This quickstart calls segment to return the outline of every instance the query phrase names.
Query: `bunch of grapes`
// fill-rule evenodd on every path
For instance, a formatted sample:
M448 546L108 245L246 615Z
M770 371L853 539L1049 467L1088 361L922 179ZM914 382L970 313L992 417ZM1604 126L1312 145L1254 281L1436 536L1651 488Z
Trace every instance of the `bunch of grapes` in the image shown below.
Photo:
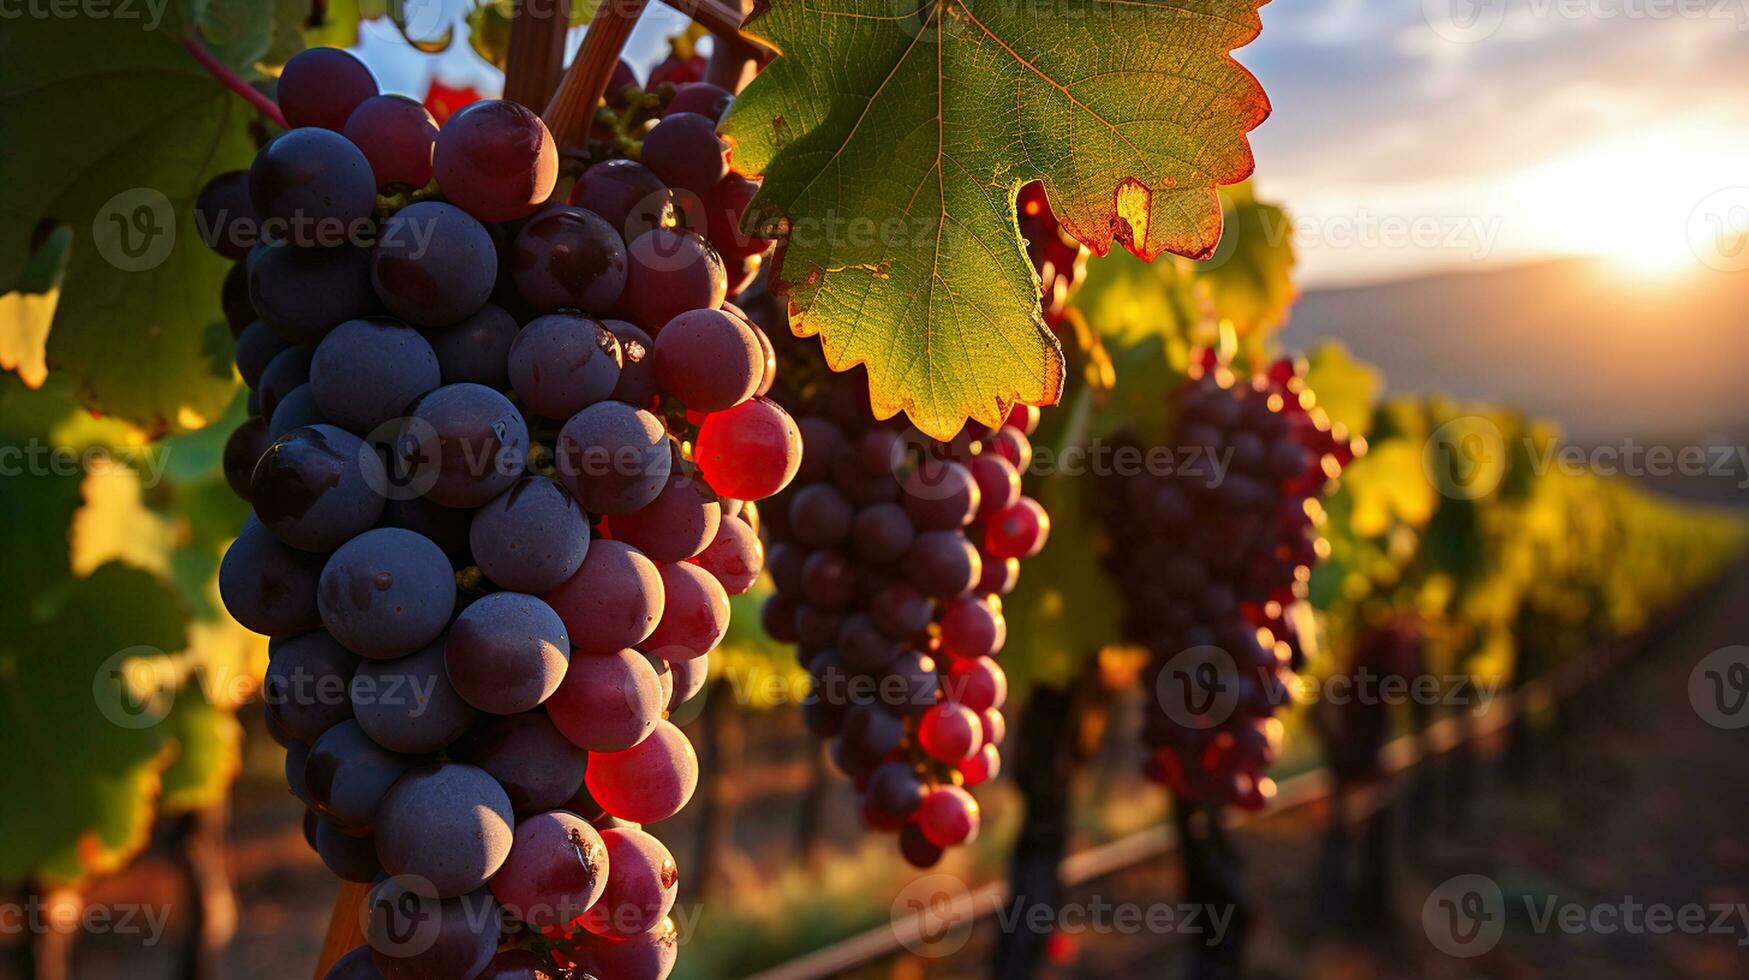
M1027 244L1028 255L1040 280L1041 306L1046 324L1054 330L1063 320L1071 298L1085 276L1088 250L1064 229L1050 208L1042 183L1035 181L1024 185L1019 192L1016 204L1019 229Z
M1275 791L1265 772L1279 751L1283 728L1273 713L1287 698L1286 682L1300 658L1299 639L1290 613L1323 549L1317 537L1318 501L1356 449L1316 407L1298 364L1288 358L1272 363L1264 374L1244 382L1203 351L1176 397L1177 440L1168 453L1150 452L1131 436L1124 439L1144 466L1115 467L1109 492L1099 495L1102 518L1116 544L1105 561L1127 598L1126 634L1153 653L1144 678L1151 708L1144 727L1149 775L1184 799L1262 807Z
M264 691L269 729L286 748L286 779L307 808L306 832L323 861L343 880L373 884L366 943L337 963L330 978L536 977L572 965L602 980L657 980L674 966L677 868L666 847L639 826L673 817L692 797L698 778L695 750L667 715L702 689L709 654L726 633L730 595L747 590L763 566L755 501L782 490L801 464L800 431L767 393L776 377L771 343L729 303L724 260L705 236L677 226L676 193L722 183L728 156L712 127L669 115L645 134L642 161L601 161L582 173L566 204L551 201L560 167L551 135L537 115L510 101L475 102L438 127L417 102L381 94L365 65L340 50L311 49L286 65L278 97L291 128L265 144L250 169L216 177L197 204L212 247L237 261L223 295L251 411L224 450L226 479L254 509L219 569L223 603L242 625L272 637Z
M1017 583L1020 561L1039 552L1048 537L1049 520L1037 502L1021 495L1021 474L1031 462L1030 435L1039 419L1036 407L1017 406L1001 428L970 426L948 444L922 438L897 423L872 421L862 370L833 375L816 362L811 385L780 387L773 395L797 413L806 453L794 485L763 508L768 567L777 590L761 610L764 629L781 642L793 643L813 683L803 711L811 731L830 742L830 758L858 786L865 822L873 829L898 833L903 856L919 868L935 865L947 847L969 842L979 830L980 810L969 789L998 775L1007 677L996 659L1007 638L1001 600ZM749 299L749 311L757 318L783 313Z

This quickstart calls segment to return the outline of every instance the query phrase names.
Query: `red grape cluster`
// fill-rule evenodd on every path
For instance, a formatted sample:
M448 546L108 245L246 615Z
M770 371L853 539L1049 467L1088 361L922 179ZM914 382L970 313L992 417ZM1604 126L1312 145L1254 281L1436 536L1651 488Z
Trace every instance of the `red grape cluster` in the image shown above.
M1085 247L1064 229L1050 208L1042 182L1035 181L1024 185L1018 194L1016 204L1019 229L1027 244L1028 255L1040 279L1041 305L1046 324L1054 330L1063 320L1071 297L1084 278L1089 253Z
M1316 531L1318 500L1354 452L1316 404L1295 362L1283 358L1258 377L1243 382L1204 351L1176 396L1177 439L1169 454L1136 454L1156 463L1111 475L1116 484L1100 498L1101 515L1115 544L1105 561L1127 597L1126 635L1151 649L1153 660L1144 675L1150 706L1143 737L1151 749L1147 772L1183 798L1261 807L1275 791L1265 772L1279 751L1283 727L1273 714L1288 696L1286 685L1299 658L1299 638L1288 610L1304 596L1305 583L1322 550Z
M705 236L676 226L680 191L722 186L728 163L713 127L670 115L648 131L643 164L613 159L589 168L564 204L551 201L559 169L552 138L538 116L511 101L477 101L438 127L418 103L380 94L366 66L342 51L314 48L289 62L278 85L290 129L265 144L250 169L218 176L200 196L199 217L215 250L237 261L223 295L251 413L225 447L226 479L254 508L219 570L224 605L244 627L272 636L263 700L313 847L339 877L373 885L366 944L340 961L330 977L455 978L534 976L566 964L607 980L659 980L674 966L677 869L665 846L639 826L671 818L687 804L699 779L695 751L667 714L698 693L729 618L729 596L748 590L764 563L755 501L782 490L801 464L800 431L768 393L777 369L769 340L729 302L724 260ZM652 146L676 119L686 125Z

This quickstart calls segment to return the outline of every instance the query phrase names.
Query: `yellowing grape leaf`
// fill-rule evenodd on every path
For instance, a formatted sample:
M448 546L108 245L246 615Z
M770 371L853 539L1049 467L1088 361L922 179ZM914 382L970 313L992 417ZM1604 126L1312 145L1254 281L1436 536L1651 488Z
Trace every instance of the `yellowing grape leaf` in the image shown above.
M1283 208L1257 200L1248 182L1221 189L1224 219L1222 236L1213 256L1195 265L1195 272L1207 291L1216 317L1231 322L1241 338L1261 335L1285 323L1289 308L1298 295L1291 276L1296 260L1292 239L1292 224Z
M769 0L746 26L782 52L739 97L724 126L737 168L766 178L748 219L781 233L773 285L790 299L792 327L800 336L820 335L828 364L837 371L868 364L872 408L883 419L901 410L932 436L950 437L968 416L994 425L1013 402L1049 403L1058 399L1064 372L1061 351L1040 317L1036 280L1020 242L1013 198L1023 182L1042 179L1054 212L1068 231L1103 256L1115 239L1148 260L1165 252L1201 257L1212 253L1222 225L1216 186L1242 181L1253 169L1247 135L1269 112L1261 87L1229 54L1259 32L1258 0L1066 0L1062 4L982 6L959 0Z

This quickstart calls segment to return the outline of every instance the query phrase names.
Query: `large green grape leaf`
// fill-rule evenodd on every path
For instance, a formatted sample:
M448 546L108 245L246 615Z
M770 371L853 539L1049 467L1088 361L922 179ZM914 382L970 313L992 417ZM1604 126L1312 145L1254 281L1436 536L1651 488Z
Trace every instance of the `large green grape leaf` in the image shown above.
M253 148L247 131L252 110L202 70L181 45L192 21L187 5L170 4L159 23L126 18L38 18L13 21L0 36L0 282L14 282L25 265L35 229L45 220L71 226L74 240L47 342L48 367L66 371L87 408L134 422L149 433L201 426L224 410L237 383L228 363L230 340L220 319L217 299L227 265L201 243L190 205L205 182L218 172L247 165Z
M820 335L828 364L836 370L867 364L873 410L883 418L904 410L928 434L949 438L968 416L995 425L1014 400L1045 404L1057 400L1063 380L1062 352L1040 317L1036 280L1020 242L1013 198L1023 182L1042 179L1053 210L1066 229L1102 256L1115 239L1146 259L1168 252L1200 257L1212 253L1222 225L1216 186L1243 180L1253 167L1246 136L1269 112L1261 87L1229 54L1259 32L1258 0L1070 0L1055 6L1003 5L988 9L960 0L837 0L831 3L769 0L746 26L782 52L739 97L724 126L737 168L766 178L748 219L781 233L772 280L789 297L792 328L801 336Z

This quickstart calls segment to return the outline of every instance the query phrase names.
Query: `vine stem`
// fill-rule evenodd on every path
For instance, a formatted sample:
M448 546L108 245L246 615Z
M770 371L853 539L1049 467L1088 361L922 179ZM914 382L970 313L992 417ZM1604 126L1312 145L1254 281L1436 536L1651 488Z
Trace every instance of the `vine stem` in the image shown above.
M605 0L597 9L587 29L582 47L542 115L560 150L582 144L630 33L647 5L649 0Z
M222 62L191 32L183 37L184 46L196 61L219 81L257 109L284 130L290 128L277 103L248 83Z
M743 4L729 0L665 0L670 6L689 17L708 30L719 39L727 40L750 49L750 53L761 65L772 58L777 52L764 42L741 33L744 17Z
M531 107L545 105L563 72L564 58L571 5L569 0L524 0L513 5L503 98Z

